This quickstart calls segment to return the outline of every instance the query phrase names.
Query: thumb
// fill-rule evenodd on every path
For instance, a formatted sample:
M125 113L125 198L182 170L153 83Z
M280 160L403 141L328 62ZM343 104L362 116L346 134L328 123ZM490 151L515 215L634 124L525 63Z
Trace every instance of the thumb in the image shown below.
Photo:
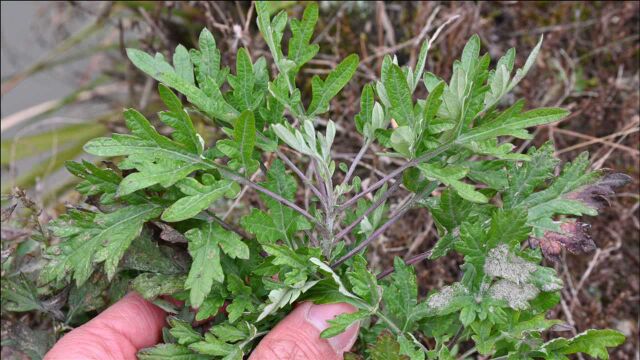
M166 313L134 292L129 294L90 321L68 333L45 355L44 360L71 360L104 359L135 360L137 350L154 345L161 340L161 330L164 325Z
M350 350L357 337L359 325L355 324L351 326L343 333L328 339L320 339L320 333L330 326L326 320L332 320L335 316L345 313L351 313L356 311L355 307L344 303L316 305L306 302L299 305L272 330L265 337L250 356L249 360L274 360L278 359L287 360L338 360L343 359L343 353Z

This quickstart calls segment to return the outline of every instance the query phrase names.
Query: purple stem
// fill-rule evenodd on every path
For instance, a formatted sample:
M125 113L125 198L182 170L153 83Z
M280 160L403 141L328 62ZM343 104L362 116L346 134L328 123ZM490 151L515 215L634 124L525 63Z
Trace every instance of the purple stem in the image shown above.
M366 141L365 143L357 154L352 163L342 183L343 185L348 183L362 157L363 157L367 150L370 144L370 141Z
M429 250L429 251L416 255L412 257L405 261L405 264L410 265L412 265L430 257L432 253L432 250ZM378 274L377 276L377 280L380 280L393 273L395 268L391 267Z
M372 185L367 189L356 195L341 205L339 210L343 211L348 207L354 204L359 199L371 192L374 191L390 180L403 173L407 169L416 165L420 163L428 160L442 153L447 150L455 144L452 142L451 142L439 147L439 148L407 162L403 165L393 171Z
M373 204L361 215L354 221L336 235L335 240L340 240L349 233L367 216L374 211L388 199L400 186L401 182L399 178L397 178L396 181L388 191L379 199Z

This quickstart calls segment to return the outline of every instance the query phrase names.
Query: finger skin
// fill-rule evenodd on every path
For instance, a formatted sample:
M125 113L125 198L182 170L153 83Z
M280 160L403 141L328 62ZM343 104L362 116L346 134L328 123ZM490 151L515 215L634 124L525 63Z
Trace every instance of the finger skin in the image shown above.
M357 310L352 306L347 304L314 305L307 302L299 305L272 330L265 337L250 356L249 360L342 360L344 352L349 350L357 338L358 330L358 325L353 325L343 333L329 340L320 338L321 331L329 326L326 321L341 313L350 313ZM316 313L320 310L325 312L323 319L319 322L318 317L309 314Z
M160 308L145 300L136 293L130 293L90 321L70 332L57 342L54 346L45 356L44 360L135 360L137 351L143 348L155 345L161 340L161 331L165 323L165 313Z

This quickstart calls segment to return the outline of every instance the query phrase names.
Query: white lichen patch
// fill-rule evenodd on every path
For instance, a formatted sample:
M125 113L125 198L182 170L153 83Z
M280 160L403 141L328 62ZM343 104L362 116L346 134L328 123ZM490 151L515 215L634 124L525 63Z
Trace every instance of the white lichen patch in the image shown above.
M494 277L498 277L509 280L518 284L521 284L527 281L531 273L536 270L536 265L525 260L511 253L506 245L502 244L490 250L485 262L484 271L487 275Z
M442 288L439 292L432 295L427 301L428 306L436 311L441 310L447 307L456 296L465 295L469 292L466 287L459 283L455 283L450 286L446 286Z
M539 291L536 287L528 283L522 284L518 284L512 281L504 279L501 279L493 284L489 290L489 294L492 298L500 300L505 300L512 309L519 310L526 310L529 306L528 301L534 298L538 295Z
M558 278L554 278L549 281L543 284L541 290L545 292L551 292L561 290L563 287L563 281Z

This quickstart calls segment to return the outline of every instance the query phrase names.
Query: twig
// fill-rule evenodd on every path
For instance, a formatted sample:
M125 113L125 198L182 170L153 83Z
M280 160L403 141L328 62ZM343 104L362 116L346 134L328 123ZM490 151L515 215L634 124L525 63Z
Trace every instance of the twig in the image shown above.
M424 241L427 237L430 231L432 230L434 221L432 217L429 217L425 230L416 237L416 240L413 241L410 247L405 256L405 258L411 256L412 253L419 248L419 247Z
M159 35L160 38L164 44L165 47L168 47L170 42L167 36L161 28L147 12L143 7L138 7L138 11L149 25L154 31L154 33Z
M244 186L239 195L229 207L226 212L221 219L225 220L232 212L238 204L239 204L249 187L248 186ZM251 178L252 181L254 181L258 174L258 172L255 172Z
M431 193L437 185L437 182L431 182L422 192L412 195L414 196L396 212L387 222L382 225L367 238L342 257L334 262L330 267L335 268L365 248L374 240L381 235L392 225L402 217L407 211L411 209L415 202L420 199L426 194Z
M240 202L248 189L248 186L244 186L239 194L223 216L221 220L226 220L230 215L235 208ZM256 171L250 178L251 181L255 181L258 176L260 172ZM270 154L265 162L265 163L269 164L272 158Z
M373 60L383 56L387 54L394 53L404 48L411 46L415 46L416 42L416 37L403 42L395 46L390 47L369 56L365 58L361 61L361 64L365 64ZM429 47L433 44L439 35L442 30L449 24L460 17L460 15L454 15L448 19L438 28L434 34L429 40Z
M589 140L593 140L598 143L601 143L607 146L615 148L626 151L634 155L640 155L640 150L634 149L630 147L622 145L599 138L569 130L558 128L557 127L554 131L559 133L566 134L571 136Z
M429 250L429 251L422 253L410 258L405 261L405 264L409 265L413 265L418 263L421 261L426 259L430 257L432 253L432 250ZM391 267L378 274L376 279L380 280L393 273L395 268Z
M574 320L571 312L567 305L565 300L563 296L561 296L561 307L565 316L567 319L567 321L571 327L571 331L575 337L577 335L577 331L575 327L575 322ZM579 359L584 360L584 359L580 353L577 354L577 355Z
M212 218L211 219L220 225L226 230L231 231L235 233L241 237L247 240L251 240L256 239L241 228L234 225L226 222L209 210L207 210L208 215Z
M356 195L339 206L339 211L343 211L350 206L356 203L358 199L379 188L384 184L402 173L407 169L423 162L427 161L436 156L450 149L455 144L453 141L448 143L444 144L438 148L419 157L411 160L407 162L384 177L372 185L367 189Z
M320 34L310 43L314 44L318 44L328 33L331 29L336 23L336 22L342 18L344 10L348 4L347 2L344 2L337 11L335 15L331 19L328 24L324 26L324 28Z
M572 23L547 26L539 27L534 29L530 29L519 31L513 32L508 36L515 37L525 35L546 34L550 32L560 31L564 31L577 28L586 27L596 24L599 20L590 20L586 21L580 21Z
M255 6L254 2L251 2L248 12L246 16L246 20L244 24L244 30L242 30L246 33L248 33L252 18Z
M281 203L291 208L318 225L323 227L316 218L300 207L294 203L271 191L235 173L220 167L216 169L218 169L221 174L237 182L250 187L271 197Z
M317 187L315 187L310 179L290 160L285 154L278 150L277 149L276 154L287 166L299 177L320 200L325 208L327 207L326 200L320 192Z
M381 26L384 30L386 41L389 45L394 46L396 45L395 33L394 28L392 24L386 11L386 7L384 1L376 1L376 14L377 22L379 22Z
M394 183L390 189L373 204L362 214L358 218L345 228L338 233L334 239L339 240L345 236L353 230L357 225L361 223L364 218L374 211L381 205L399 188L401 183L400 179L396 179L395 183Z
M584 285L594 269L607 258L614 251L620 249L622 245L622 241L620 237L611 229L607 228L608 232L617 239L615 244L604 249L597 249L587 268L581 277L578 283L573 291L570 307L571 311L574 308L577 301L577 298Z
M595 138L591 140L587 141L556 151L555 154L557 155L577 149L586 146L596 143L604 143L603 139L606 140L620 136L625 136L632 133L640 131L640 129L636 127L628 129L618 132L599 138Z
M361 148L354 159L343 181L342 180L342 185L346 185L349 181L355 170L358 164L361 160L364 154L365 154L371 143L371 141L367 140Z
M605 161L608 159L615 149L613 147L608 150L606 154L598 158L596 162L592 164L591 168L595 170L599 169L603 166ZM626 132L617 140L617 144L619 144L632 132ZM636 131L640 130L640 129L636 127L635 129Z
M456 359L460 359L459 360L465 359L469 356L473 354L477 351L476 347L475 346L473 347L461 355Z

